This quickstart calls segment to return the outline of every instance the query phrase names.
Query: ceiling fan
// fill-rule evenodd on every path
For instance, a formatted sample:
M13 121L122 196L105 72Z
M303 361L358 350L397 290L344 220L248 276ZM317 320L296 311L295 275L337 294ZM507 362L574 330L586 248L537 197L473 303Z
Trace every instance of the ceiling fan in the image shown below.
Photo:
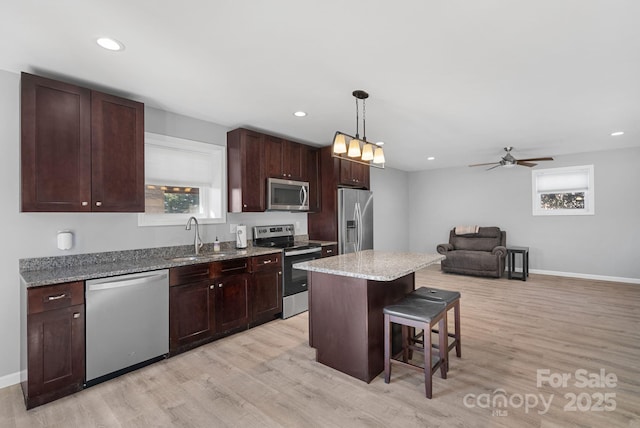
M499 162L485 163L468 165L471 167L479 166L494 165L486 170L490 170L502 166L509 168L518 165L529 167L533 167L537 165L534 161L550 161L555 160L551 157L545 157L522 159L518 160L511 155L511 151L514 147L506 147L503 149L507 152L505 156L503 156Z

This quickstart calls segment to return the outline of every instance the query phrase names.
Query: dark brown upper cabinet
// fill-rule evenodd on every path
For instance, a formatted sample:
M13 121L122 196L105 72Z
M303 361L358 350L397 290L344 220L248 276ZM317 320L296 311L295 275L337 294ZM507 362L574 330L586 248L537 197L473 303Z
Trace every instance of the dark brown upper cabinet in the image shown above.
M265 198L266 180L264 165L264 135L247 129L240 128L227 133L227 164L228 212L260 212L265 211Z
M340 162L339 183L340 185L349 186L366 189L369 189L370 175L370 166L343 159L340 159L339 164Z
M322 184L320 173L320 167L319 163L320 159L320 150L316 148L308 146L304 146L304 151L306 152L307 166L307 176L310 184L309 193L309 212L318 212L321 208Z
M316 148L270 135L242 128L238 128L227 133L227 156L228 212L260 212L266 210L266 178L275 178L308 181L310 185L310 211L318 210L320 205L320 182L318 162L319 158L319 152Z
M319 181L318 190L319 201L317 209L311 210L308 217L308 232L309 238L314 240L337 241L338 234L337 215L337 188L345 186L367 189L370 187L370 175L369 166L337 158L332 156L332 146L327 146L319 149L318 154L319 159L317 160Z
M144 212L144 104L50 79L22 73L21 90L21 114L22 142L21 146L22 212Z
M267 177L294 180L302 180L307 181L307 162L305 146L304 145L273 136L265 135L265 167Z

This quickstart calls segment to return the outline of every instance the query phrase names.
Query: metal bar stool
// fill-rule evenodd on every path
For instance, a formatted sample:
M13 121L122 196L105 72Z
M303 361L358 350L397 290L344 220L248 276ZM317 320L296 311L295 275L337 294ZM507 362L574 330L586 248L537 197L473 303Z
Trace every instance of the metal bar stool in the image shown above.
M426 397L432 399L432 375L439 367L442 379L446 379L447 355L447 330L445 305L422 299L405 297L397 303L384 307L384 346L385 360L384 365L385 383L390 383L391 367L392 363L401 365L424 372ZM409 333L409 327L430 331L438 322L439 338L438 355L432 359L432 352L431 335L425 335L423 347L415 346ZM391 323L401 324L402 328L402 361L391 357ZM424 367L409 363L409 349L424 352Z
M461 359L461 340L460 317L460 300L461 296L459 292L425 287L420 287L407 295L412 298L419 298L434 302L438 302L446 305L445 316L445 321L447 318L448 311L454 309L454 333L448 333L448 337L455 339L448 345L447 350L450 351L455 348L457 357ZM423 336L424 331L415 336L413 340L417 343L422 343L421 337ZM438 333L434 328L431 332ZM448 370L448 360L447 358L447 372Z

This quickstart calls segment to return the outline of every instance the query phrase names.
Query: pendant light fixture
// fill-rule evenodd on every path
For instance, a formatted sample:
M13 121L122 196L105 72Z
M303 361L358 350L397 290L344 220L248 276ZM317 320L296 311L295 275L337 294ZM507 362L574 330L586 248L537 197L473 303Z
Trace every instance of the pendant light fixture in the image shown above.
M355 137L340 131L337 131L334 136L332 153L333 157L337 157L346 160L379 168L384 168L385 159L383 150L381 145L369 142L366 137L366 111L365 100L369 97L368 93L362 90L355 90L352 94L356 100L356 132ZM361 140L359 134L359 101L362 101L363 113L363 136Z

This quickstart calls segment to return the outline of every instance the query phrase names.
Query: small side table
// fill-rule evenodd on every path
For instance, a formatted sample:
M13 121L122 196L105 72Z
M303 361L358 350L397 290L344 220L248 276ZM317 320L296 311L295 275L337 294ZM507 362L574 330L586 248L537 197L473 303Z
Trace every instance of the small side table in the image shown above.
M507 255L506 255L508 266L508 279L521 279L522 281L526 281L526 279L529 275L529 247L511 246L507 248ZM522 254L522 273L518 273L514 272L515 266L515 258L516 254Z

